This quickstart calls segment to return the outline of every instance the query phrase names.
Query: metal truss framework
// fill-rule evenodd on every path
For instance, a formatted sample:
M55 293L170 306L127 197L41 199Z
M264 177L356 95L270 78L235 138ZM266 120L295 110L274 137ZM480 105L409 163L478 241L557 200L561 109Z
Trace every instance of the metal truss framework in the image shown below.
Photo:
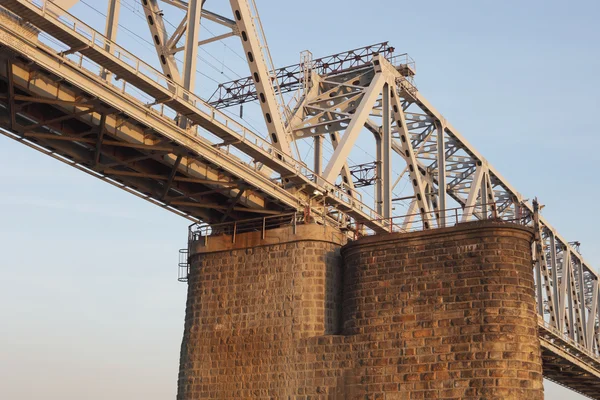
M111 0L105 36L47 0L3 0L2 6L65 45L59 48L40 41L35 30L14 18L2 18L0 26L0 119L5 135L181 215L211 223L243 218L250 215L275 214L305 209L356 230L361 226L376 233L411 229L419 223L424 230L453 224L446 212L452 204L462 208L461 222L492 218L524 222L534 228L537 235L533 261L541 329L551 350L564 360L569 353L584 363L591 378L600 379L600 278L573 245L560 236L535 210L418 91L412 82L414 67L407 55L394 55L387 42L313 61L307 54L302 64L274 70L254 2L231 0L232 19L208 12L200 1L161 0L188 12L174 33L168 36L155 0L142 0L163 72L156 70L114 42L115 21L118 17L118 0ZM252 76L220 87L213 105L223 107L258 99L267 129L267 136L257 134L193 94L196 46L222 38L202 39L197 34L201 18L224 25L232 32L226 36L239 36ZM347 161L358 140L366 136L374 143L376 158L352 168ZM410 184L408 216L395 215L393 189L404 179ZM291 152L294 142L312 143L311 167ZM297 90L295 107L286 107L281 97L283 92ZM362 188L373 188L374 202L368 205L362 198ZM172 56L182 50L186 60L181 73ZM334 153L326 157L323 151L326 143ZM395 172L399 160L403 171Z
M316 59L307 58L302 64L291 65L274 70L274 75L277 79L279 87L282 93L295 91L303 87L306 75L305 64L313 71L321 76L363 67L369 63L375 54L383 54L389 57L393 56L395 49L386 42L368 46ZM217 108L224 108L246 103L259 99L252 77L247 77L220 84L209 100L210 104Z

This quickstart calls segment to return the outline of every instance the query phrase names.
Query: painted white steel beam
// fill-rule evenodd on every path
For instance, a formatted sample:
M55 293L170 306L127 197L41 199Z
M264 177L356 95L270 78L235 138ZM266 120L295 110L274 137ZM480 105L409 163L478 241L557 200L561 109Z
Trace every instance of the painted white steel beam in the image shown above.
M357 193L356 193L352 175L349 168L347 160L346 160L342 167L341 175L342 177L343 186L342 188L345 192L355 198ZM339 132L335 131L329 135L334 151L338 148L339 142ZM319 167L321 172L318 174L321 175L322 173L322 161Z
M119 21L120 10L121 0L109 0L107 10L107 14L105 30L105 35L109 41L106 45L106 50L112 53L111 46L111 42L116 42L116 39ZM104 68L102 75L105 79L109 79L110 73Z
M319 135L314 137L314 168L313 166L314 171L317 175L321 175L322 173L323 150L323 137Z
M394 120L398 131L400 135L400 140L395 142L400 144L400 151L407 163L410 180L412 186L416 201L417 210L421 215L424 227L427 229L431 226L428 220L430 216L430 208L426 191L426 185L423 179L412 143L410 133L408 129L405 115L400 98L394 90L391 100Z
M392 134L390 108L390 96L394 96L395 84L391 85L387 82L382 89L382 118L381 135L376 135L377 149L377 168L376 191L377 211L383 218L388 219L392 217L392 194L391 185L392 163L391 159L392 145Z
M267 44L261 34L260 22L257 15L254 15L247 0L230 0L230 4L241 39L247 61L257 90L259 102L271 142L282 154L278 157L291 156L291 137L284 123L274 87L274 77L269 69L265 55L269 59Z
M438 172L437 176L438 182L438 196L439 224L441 228L446 226L447 193L446 170L446 160L445 153L446 149L445 140L445 123L443 119L437 123L437 151L436 155L438 163Z
M202 0L190 0L189 3L187 15L185 48L184 51L184 61L182 79L183 77L183 87L191 92L195 92L195 85L198 54L198 45L200 28L202 5Z
M370 113L382 91L383 87L386 82L386 78L383 73L377 73L366 91L359 105L338 146L335 150L323 174L323 178L328 182L335 183L346 160L360 133L368 119Z
M220 35L216 36L206 39L199 41L198 40L197 46L200 46L225 39L236 35L232 32L230 32ZM173 48L170 50L172 54L175 54L181 51L185 50L185 46L181 46L179 47Z
M78 0L52 0L52 2L59 6L61 8L65 10L68 10L77 3L80 1Z
M206 19L224 26L230 28L235 31L236 27L236 22L228 18L213 12L207 10L203 8L202 11L202 19ZM187 11L190 3L179 0L159 0L162 2L183 10Z
M482 164L477 166L475 175L472 181L467 200L465 204L463 213L462 222L467 222L473 215L476 211L475 208L479 199L480 199L483 182L488 171L487 166Z
M109 0L107 10L107 16L105 30L105 36L111 41L116 41L116 37L119 21L120 10L121 0Z
M173 49L175 48L183 36L187 28L187 12L186 15L182 18L180 22L172 34L170 38L166 41L165 46L169 49L171 49L171 53L177 53ZM182 46L180 51L186 47Z
M595 330L598 311L599 291L599 282L595 279L592 284L592 295L590 307L589 316L586 329L587 330L586 337L587 341L585 346L589 349L593 348L593 343L595 335Z
M562 270L560 286L559 299L559 307L558 311L559 317L558 329L563 332L565 328L565 320L567 317L567 305L568 303L567 298L570 296L568 288L569 288L569 284L571 264L570 249L567 248L562 251Z
M158 56L159 63L164 74L169 78L175 82L181 84L182 80L181 75L175 57L169 50L168 42L169 38L157 0L140 0L146 16L146 20L152 36L152 41Z

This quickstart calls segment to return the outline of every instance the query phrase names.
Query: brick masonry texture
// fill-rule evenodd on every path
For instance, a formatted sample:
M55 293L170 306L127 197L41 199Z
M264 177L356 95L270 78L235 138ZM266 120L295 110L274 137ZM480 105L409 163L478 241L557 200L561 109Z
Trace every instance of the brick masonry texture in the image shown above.
M271 231L264 240L255 233L238 235L234 244L231 237L208 238L208 243L198 243L192 255L184 336L182 345L178 399L187 400L204 398L357 399L543 399L542 372L531 262L531 232L519 226L487 222L417 233L382 235L364 238L345 245L340 233L314 225L299 226L295 235L289 227Z

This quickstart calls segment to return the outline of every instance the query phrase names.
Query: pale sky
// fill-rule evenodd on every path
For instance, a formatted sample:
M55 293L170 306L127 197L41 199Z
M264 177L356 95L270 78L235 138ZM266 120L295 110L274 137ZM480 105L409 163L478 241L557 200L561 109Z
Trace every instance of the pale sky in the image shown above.
M187 221L0 135L0 329L0 399L95 400L160 400L175 397L180 344L183 330L186 285L177 282L177 250L186 246ZM275 64L286 65L298 62L300 50L310 49L316 57L388 40L401 52L408 52L417 62L416 82L420 92L527 198L539 197L549 222L567 239L581 241L584 256L596 269L600 264L600 250L596 234L600 221L595 200L600 193L597 179L600 143L597 118L600 103L598 1L515 0L499 1L462 0L452 1L316 1L288 2L257 0ZM231 49L238 49L235 39L228 39L229 48L219 44L201 56L212 64L199 79L200 94L210 95L216 81L227 81L235 73L246 75L241 61ZM126 28L147 39L149 35L134 0L123 0L122 20ZM148 58L152 52L128 31L120 30L119 41ZM86 21L103 30L104 19L83 3L73 10ZM574 400L582 397L551 384L546 384L546 400ZM224 12L224 2L207 1L208 9ZM106 0L86 0L104 13Z

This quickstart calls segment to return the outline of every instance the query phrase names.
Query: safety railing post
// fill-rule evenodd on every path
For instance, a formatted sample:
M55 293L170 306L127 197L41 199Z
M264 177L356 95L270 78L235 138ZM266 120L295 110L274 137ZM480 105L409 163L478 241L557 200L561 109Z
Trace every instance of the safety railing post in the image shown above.
M233 226L232 243L235 243L236 237L237 225L237 221L235 221Z
M266 217L263 217L262 222L261 239L263 240L265 239L266 231Z

